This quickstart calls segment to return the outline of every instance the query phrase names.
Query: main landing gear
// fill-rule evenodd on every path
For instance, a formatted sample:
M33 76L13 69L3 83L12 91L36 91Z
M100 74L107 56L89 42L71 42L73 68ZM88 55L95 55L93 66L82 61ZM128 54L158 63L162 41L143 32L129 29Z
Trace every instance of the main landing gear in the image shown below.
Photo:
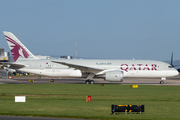
M94 84L94 81L92 80L95 75L96 74L90 73L87 78L88 80L85 81L85 84Z
M94 84L94 81L92 80L87 80L86 79L85 84Z

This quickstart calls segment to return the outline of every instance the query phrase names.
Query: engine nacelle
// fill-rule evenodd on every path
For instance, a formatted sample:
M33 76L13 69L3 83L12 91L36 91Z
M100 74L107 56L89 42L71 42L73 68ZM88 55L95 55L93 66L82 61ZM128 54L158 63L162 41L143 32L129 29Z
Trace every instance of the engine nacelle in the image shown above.
M105 81L116 82L122 82L123 80L123 73L124 75L123 71L115 70L113 71L107 71L105 74Z

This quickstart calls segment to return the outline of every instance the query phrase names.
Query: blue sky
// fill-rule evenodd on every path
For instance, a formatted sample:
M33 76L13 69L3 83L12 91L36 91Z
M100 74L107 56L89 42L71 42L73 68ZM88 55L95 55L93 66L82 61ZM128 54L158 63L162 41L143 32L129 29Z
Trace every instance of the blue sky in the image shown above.
M9 51L6 41L2 32L5 31L9 31L16 35L20 40L33 54L48 55L54 55L58 56L63 55L70 55L75 56L75 40L78 40L78 56L84 58L126 59L147 59L164 61L165 60L170 60L171 53L174 52L174 60L180 60L180 54L179 50L180 42L180 1L178 0L0 0L0 42L0 48L5 48L5 51ZM18 35L19 32L22 35Z

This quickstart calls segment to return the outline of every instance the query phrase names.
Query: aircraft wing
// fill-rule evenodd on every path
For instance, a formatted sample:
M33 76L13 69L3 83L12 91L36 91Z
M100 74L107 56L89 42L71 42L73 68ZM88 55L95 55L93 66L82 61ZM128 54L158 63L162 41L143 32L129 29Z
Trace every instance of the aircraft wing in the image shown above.
M0 65L6 66L12 69L19 69L27 66L28 65L19 64L21 63L9 62L0 62Z
M57 63L68 66L72 68L78 69L84 72L88 72L96 74L105 70L106 69L103 69L91 67L81 65L75 64L64 62L57 61L53 61L51 62Z

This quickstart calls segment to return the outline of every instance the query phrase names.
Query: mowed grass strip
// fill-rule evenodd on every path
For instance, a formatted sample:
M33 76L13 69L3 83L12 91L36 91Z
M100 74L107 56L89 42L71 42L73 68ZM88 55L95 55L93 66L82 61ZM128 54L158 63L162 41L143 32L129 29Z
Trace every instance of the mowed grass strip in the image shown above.
M10 115L33 116L55 117L74 118L101 119L159 119L180 119L180 86L150 86L140 85L139 88L130 88L129 85L111 84L105 84L103 88L98 84L91 85L81 84L0 84L0 115ZM111 104L122 105L145 105L145 112L141 114L133 113L123 114L125 113L119 113L115 115L111 115ZM22 96L26 96L26 103L15 103L15 96ZM86 96L91 96L92 99L91 102L86 102Z

